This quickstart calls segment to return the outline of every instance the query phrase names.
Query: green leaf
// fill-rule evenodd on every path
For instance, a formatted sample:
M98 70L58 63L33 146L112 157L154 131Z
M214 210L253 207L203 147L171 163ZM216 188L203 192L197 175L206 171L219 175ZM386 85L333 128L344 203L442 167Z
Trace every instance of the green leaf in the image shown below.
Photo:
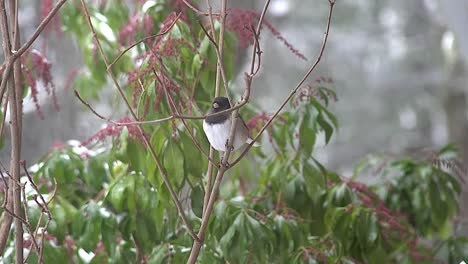
M155 188L159 188L163 182L159 173L159 169L153 157L149 151L148 152L145 158L146 170L146 175L148 180ZM159 126L153 133L151 137L151 144L156 154L159 155L161 154L163 147L166 141L164 134L164 129L159 129Z
M198 185L194 187L191 192L191 205L192 209L196 216L197 216L200 218L202 217L203 207L204 197L204 193L201 186L199 185Z
M114 215L112 215L112 214L107 217L103 217L101 224L101 230L102 240L107 252L112 252L116 246L117 241L116 240L115 229L116 231L117 225L117 221Z
M181 188L185 175L184 165L185 163L183 154L179 146L174 141L170 141L166 147L163 153L163 165L167 172L168 177L175 188Z
M352 234L349 232L353 230L351 225L352 223L350 214L345 207L339 207L337 208L329 208L326 213L324 217L324 221L325 223L336 239L340 240L344 248L348 248L351 242L349 235Z
M111 185L107 194L106 199L111 202L111 203L118 211L122 211L124 208L123 204L124 200L127 196L126 184L124 182L125 178L120 178L115 181L115 183Z
M236 227L235 225L231 225L229 229L227 231L221 238L219 244L220 247L222 251L225 256L229 255L229 251L231 247L232 240L236 232ZM240 214L237 216L240 217Z
M144 163L146 150L141 143L135 140L131 139L129 139L127 145L127 152L128 158L132 167L135 171L142 172L144 172L145 167L146 169L146 164Z
M149 182L147 182L145 178L141 175L138 175L137 179L135 183L136 193L136 202L138 211L143 212L147 212L147 210L151 210L153 205L157 202L157 190L149 186Z
M137 209L136 198L136 191L137 193L136 183L138 175L134 173L133 173L123 179L124 182L126 191L126 195L125 199L127 203L126 204L126 210L128 210L131 215L135 215L136 212L138 208Z
M325 184L326 184L324 175L318 170L308 163L307 162L303 162L302 167L302 174L304 178L307 191L308 195L315 201L319 200L318 199L323 193L325 189Z
M430 202L431 214L431 218L433 222L433 225L438 226L442 226L444 223L447 217L447 213L446 209L441 200L440 201L441 195L440 190L437 185L432 179L429 183L429 194Z
M43 255L43 259L44 263L65 263L69 262L69 256L67 255L65 250L58 246L54 243L52 241L44 240L45 246L44 244ZM33 263L31 258L31 262L29 263Z
M326 144L328 144L330 140L333 133L333 127L325 120L321 114L320 113L317 117L317 121L321 128L324 130L325 134L325 140Z
M356 235L361 246L361 248L367 251L371 251L376 244L376 241L378 237L378 222L376 215L369 210L361 210L361 211L357 218L356 225Z
M311 104L315 107L317 111L321 113L325 113L325 115L332 123L336 130L337 128L338 130L338 123L337 119L333 114L320 104L320 102L313 98L310 99Z
M180 135L180 140L184 153L183 157L185 162L186 167L185 170L192 175L197 178L201 178L203 174L205 169L207 168L207 164L206 159L201 153L198 155L194 155L195 153L199 153L198 149L194 144L190 136L185 133L189 132L181 132ZM202 142L201 139L197 141Z
M314 119L309 112L306 112L306 113L299 129L299 146L298 146L301 150L305 157L310 157L312 153L315 143L316 138L315 123Z

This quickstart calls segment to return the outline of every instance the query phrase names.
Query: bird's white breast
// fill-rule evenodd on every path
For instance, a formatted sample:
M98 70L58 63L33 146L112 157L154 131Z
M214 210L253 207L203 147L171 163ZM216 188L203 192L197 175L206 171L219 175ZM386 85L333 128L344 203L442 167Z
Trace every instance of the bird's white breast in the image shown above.
M230 131L231 125L231 120L227 118L223 123L215 124L209 124L203 121L203 128L208 139L208 140L213 148L219 151L226 151L226 143L229 138ZM239 135L241 131L236 131L236 134L233 147L236 149L240 148L245 143L246 139L242 140L242 136Z

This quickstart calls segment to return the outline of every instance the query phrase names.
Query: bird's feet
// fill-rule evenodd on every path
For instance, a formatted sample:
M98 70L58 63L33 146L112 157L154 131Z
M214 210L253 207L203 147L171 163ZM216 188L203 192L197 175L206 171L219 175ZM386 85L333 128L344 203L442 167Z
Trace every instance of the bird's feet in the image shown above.
M222 168L220 167L230 168L231 165L230 165L229 161L225 161L227 162L223 163L225 153L224 151L220 159L221 160L218 164L218 169Z
M225 146L226 151L229 147L229 139L227 139L225 145ZM234 146L231 146L231 149L229 150L233 151L234 150Z
M225 164L221 162L218 164L218 169L221 169L221 167L226 167L224 168L229 169L231 166L229 162L226 162Z

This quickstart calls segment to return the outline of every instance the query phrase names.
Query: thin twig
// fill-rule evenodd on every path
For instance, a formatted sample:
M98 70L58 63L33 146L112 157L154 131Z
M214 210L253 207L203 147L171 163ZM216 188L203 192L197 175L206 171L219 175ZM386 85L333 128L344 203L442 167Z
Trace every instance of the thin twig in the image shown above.
M13 67L13 63L7 63L3 75L0 85L0 105L3 101L3 100L5 93L7 89L7 85L9 76L10 76L11 70Z
M3 182L5 186L5 189L4 193L6 194L8 193L10 189L9 187L9 183L1 170L0 169L0 174ZM2 207L6 207L8 203L8 199L9 201L8 195L5 195L4 200L2 204Z
M218 46L215 39L212 37L204 26L200 20L199 23L199 24L202 30L208 38L213 45L214 45L216 50L218 49Z
M261 64L261 58L262 52L260 48L259 39L259 31L258 35L253 25L251 25L251 29L250 29L254 36L254 48L252 52L252 56L253 60L251 65L251 69L250 76L254 76L259 72ZM254 71L252 66L255 65L255 60L256 56L258 58L258 62L256 63L257 67L256 67L255 71Z
M147 93L145 88L141 80L141 78L138 78L138 83L142 92L141 93L139 97L139 99L136 108L137 108L136 111L137 120L139 120L141 119L140 112L140 107L144 96L147 96ZM145 114L144 112L143 114Z
M216 167L211 164L210 163L207 170L207 174L205 188L203 208L202 215L205 215L207 204L208 206L210 196L211 194L213 177L214 167ZM210 158L214 158L214 148L210 146L210 150L209 155Z
M33 247L35 248L36 252L39 252L39 248L40 248L34 235L34 233L30 225L29 215L28 210L25 210L24 215L25 213L25 220L27 224L25 225L28 232L32 241L32 242L29 248L29 252L28 253L24 259L24 263L28 263L27 262L32 252ZM25 184L21 184L21 189L23 197L23 207L26 208L27 208L27 202L25 190ZM39 224L41 222L38 222L38 226Z
M3 255L3 252L9 237L12 221L13 223L13 217L5 211L3 214L3 220L1 224L0 231L0 255ZM6 189L4 197L4 206L2 206L2 208L6 208L10 211L14 210L13 209L13 192L11 188L8 188L9 182L6 182ZM8 204L8 201L12 201L10 202ZM3 172L2 175L3 177Z
M35 183L34 182L30 174L27 169L26 162L23 160L21 163L27 177L31 185L41 200L41 201L44 206L43 210L44 210L49 213L50 213L50 211L48 207L48 203L45 200L39 189Z
M82 104L83 104L95 115L99 118L103 120L112 124L117 125L117 122L111 120L107 118L106 118L93 109L93 107L82 98L77 90L74 90L75 97L76 96L79 100Z
M200 10L191 4L187 1L186 0L182 0L186 6L190 8L193 11L199 15L204 16L209 16L213 15L217 16L220 14L212 14L208 12L204 12Z
M217 63L217 75L215 76L219 76L222 78L216 78L215 88L219 90L220 84L220 80L222 80L225 88L225 93L231 105L234 104L231 102L233 102L228 89L228 84L227 79L222 61L218 59ZM215 48L215 52L216 52L218 58L223 56L222 55L222 46L217 44L216 42L209 34L202 24L200 22L200 26ZM219 71L220 74L218 74ZM221 38L221 33L220 36Z
M117 126L139 125L146 124L154 124L169 121L176 119L200 120L211 117L233 112L235 110L239 109L248 102L242 101L234 106L232 108L215 113L206 115L197 116L178 114L173 114L167 117L158 119L141 121L121 122L117 122L105 117L100 114L88 103L80 96L79 92L75 90L74 93L81 103L82 103L94 114L100 119L110 123Z
M6 97L6 100L3 106L3 115L0 127L0 139L3 138L4 132L5 123L8 104L9 97Z
M16 220L20 221L22 224L27 225L28 223L24 218L14 213L14 210L12 211L6 207L2 208Z
M217 55L217 60L216 83L216 90L220 91L219 90L221 80L223 80L225 91L226 96L228 99L231 105L233 105L233 102L230 96L224 68L223 64L224 48L224 41L225 27L227 14L226 9L227 11L227 0L223 0L221 3L220 29L217 45L216 51Z

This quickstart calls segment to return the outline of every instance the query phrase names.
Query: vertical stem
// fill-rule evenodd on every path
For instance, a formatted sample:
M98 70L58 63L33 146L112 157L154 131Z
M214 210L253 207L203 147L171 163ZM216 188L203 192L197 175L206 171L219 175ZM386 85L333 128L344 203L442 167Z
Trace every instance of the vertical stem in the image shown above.
M22 112L23 107L22 100L23 89L21 83L21 78L22 74L21 69L21 64L20 57L14 61L13 68L15 90L16 92L17 118L19 134L19 148L21 151L22 131L22 117L23 110ZM9 0L10 12L9 16L10 18L10 25L14 25L11 28L13 41L12 42L12 48L16 53L20 47L20 35L18 19L18 0Z
M11 113L10 122L11 139L12 143L10 172L12 177L13 198L14 206L14 212L17 217L22 215L20 176L20 140L21 134L17 108L18 110L17 100L17 96L13 76L10 77L9 94L9 100ZM22 224L19 218L15 217L14 219L15 227L15 237L16 259L16 263L23 263L23 229Z
M223 63L224 37L225 30L226 12L226 4L227 0L223 0L222 3L220 15L220 30L218 44L218 49L219 53L217 66L216 77L216 89L217 95L215 96L219 96L219 94L220 86L222 78L221 73ZM233 101L232 103L228 90L227 91L228 87L225 87L226 97L228 97L231 105L233 105Z
M11 44L10 44L8 24L6 12L5 2L4 0L0 0L0 11L1 23L0 21L3 43L3 48L6 59L10 57ZM3 253L7 241L10 233L11 225L13 218L9 213L3 212L3 219L0 229L0 253ZM13 189L10 187L7 195L8 199L6 206L10 211L13 211ZM3 80L6 84L9 79L7 74L8 72L6 68L6 72L4 76L8 79ZM3 102L4 90L2 90L0 101ZM11 187L13 187L11 179L8 184ZM6 111L2 114L6 115ZM4 87L6 88L6 85Z
M10 111L14 117L11 120L11 135L12 139L11 162L11 173L15 184L13 189L14 203L14 211L15 215L21 217L22 215L21 191L20 180L20 165L21 147L22 125L22 99L21 76L21 63L19 58L13 63L13 81L10 86ZM19 29L18 20L18 0L9 0L9 16L13 41L12 42L12 49L15 51L20 48ZM15 228L15 243L16 263L21 264L23 263L23 228L22 223L19 218L14 218Z
M15 229L15 241L16 263L23 263L23 227L21 221L18 217L22 216L21 192L20 179L20 162L21 140L21 94L16 93L21 89L20 85L21 79L21 68L20 61L16 60L13 66L14 72L8 77L8 91L10 110L10 114L11 152L10 175L11 173L10 185L13 195L12 201L13 206ZM3 41L3 45L6 61L10 61L12 54L12 45L10 39L9 23L13 25L11 29L14 41L13 48L19 48L19 30L17 16L17 2L14 0L9 0L9 11L10 23L8 19L5 6L5 0L1 0L0 9L1 26Z
M221 24L219 37L218 44L218 58L216 74L215 89L215 97L218 97L220 94L220 89L222 77L221 72L222 70L224 38L225 29L226 13L226 0L223 0L222 3L220 16ZM213 165L210 163L208 163L207 178L205 189L203 208L203 216L209 201L212 189L213 173L214 169ZM209 0L206 0L211 28L211 31L213 39L216 39L216 33L213 21L212 8ZM210 146L209 158L214 161L214 149ZM228 98L232 106L232 102L226 86L226 95Z
M222 0L222 3L220 15L220 30L217 48L218 52L215 88L215 97L219 97L222 77L224 37L225 30L226 12L227 0ZM210 201L213 197L213 191L215 194L219 188L220 180L225 169L219 169L214 185L212 186L214 166L209 162L207 173L207 180L205 188L202 217L204 219L210 216L211 212L210 206ZM202 225L198 234L199 236L201 233L200 241L194 241L194 243L189 258L188 263L195 263L204 240L205 231L206 227L203 226L203 220ZM211 6L208 0L206 0L211 26L211 31L214 40L216 37L216 33L213 21ZM230 104L234 105L229 94L228 87L225 87L226 96L229 100ZM210 159L214 159L214 150L210 145L210 151L209 155Z
M238 108L231 113L231 123L232 121L229 137L227 149L224 153L223 159L220 163L220 167L217 174L210 196L209 201L205 208L204 213L198 235L199 241L194 241L189 258L188 263L195 264L200 252L201 248L203 245L206 232L211 214L214 206L222 179L225 172L228 168L227 164L231 153L236 129L236 125L238 117Z
M204 200L203 206L202 215L205 215L205 212L207 204L208 204L212 188L212 180L213 175L214 167L210 162L208 165L207 174L207 178L205 187ZM210 0L205 0L208 11L209 16L208 18L210 22L211 28L211 35L213 39L216 39L216 34L212 13L212 6L211 8ZM220 66L218 62L217 67L216 75L215 90L215 97L218 97L220 94ZM209 158L214 161L214 150L210 144Z
M214 168L213 164L209 163L208 166L207 174L207 178L205 188L204 200L203 205L203 210L202 215L205 215L206 207L209 201L211 190L212 183L212 179ZM209 158L213 160L214 156L214 149L210 146Z

